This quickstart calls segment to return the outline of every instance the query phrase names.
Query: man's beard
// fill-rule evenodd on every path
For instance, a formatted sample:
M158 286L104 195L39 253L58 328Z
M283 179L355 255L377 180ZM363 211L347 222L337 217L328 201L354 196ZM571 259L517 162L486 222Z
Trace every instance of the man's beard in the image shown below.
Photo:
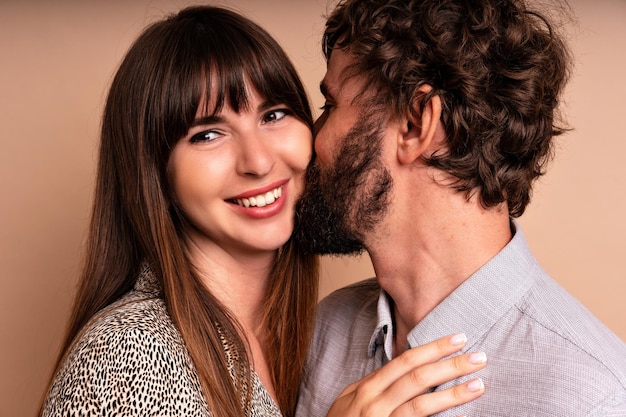
M305 190L296 207L296 219L294 238L305 252L321 254L360 254L364 248L363 244L364 232L373 230L380 222L387 210L393 184L391 176L383 165L381 157L381 149L383 134L380 127L383 123L371 115L362 114L356 123L341 141L342 145L331 170L322 171L314 156L307 169Z

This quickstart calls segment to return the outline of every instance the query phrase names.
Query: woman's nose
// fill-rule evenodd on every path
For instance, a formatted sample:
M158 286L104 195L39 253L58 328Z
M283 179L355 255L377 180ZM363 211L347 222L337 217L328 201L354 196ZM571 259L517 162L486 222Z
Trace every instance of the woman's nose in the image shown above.
M266 138L261 135L247 135L241 139L241 150L237 165L238 172L242 175L264 176L270 173L276 161L275 156Z

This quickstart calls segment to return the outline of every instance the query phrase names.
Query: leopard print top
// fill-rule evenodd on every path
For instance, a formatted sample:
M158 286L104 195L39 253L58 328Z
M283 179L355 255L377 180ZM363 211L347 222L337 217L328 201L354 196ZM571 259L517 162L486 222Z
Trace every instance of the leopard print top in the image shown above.
M148 267L144 267L133 290L106 309L86 328L67 356L48 393L44 406L43 416L148 416L207 417L211 415L201 391L200 383L193 364L181 336L170 319L163 300L158 297L159 289L158 282ZM282 417L280 410L262 384L257 375L253 372L253 391L251 409L247 415L254 417ZM229 347L228 341L224 341L232 376L236 359Z

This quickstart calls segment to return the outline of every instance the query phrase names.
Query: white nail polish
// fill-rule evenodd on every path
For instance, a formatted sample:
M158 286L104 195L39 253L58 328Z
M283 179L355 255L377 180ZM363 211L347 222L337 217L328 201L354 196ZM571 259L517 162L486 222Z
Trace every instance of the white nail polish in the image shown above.
M452 336L450 340L453 345L461 345L467 342L467 338L466 335L461 333L462 334L457 334L453 336Z
M487 360L486 354L483 352L475 352L469 355L469 359L470 363L475 364L481 364L486 362Z
M468 391L472 392L476 392L481 390L485 387L484 386L482 379L478 378L471 381L467 384L467 387Z

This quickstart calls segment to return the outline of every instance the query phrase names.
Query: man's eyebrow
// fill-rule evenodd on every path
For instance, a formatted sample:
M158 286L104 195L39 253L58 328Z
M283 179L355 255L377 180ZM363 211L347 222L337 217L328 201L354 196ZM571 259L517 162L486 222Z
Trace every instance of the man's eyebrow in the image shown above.
M324 80L321 82L320 83L320 91L322 95L326 98L330 96L331 96L327 85Z

